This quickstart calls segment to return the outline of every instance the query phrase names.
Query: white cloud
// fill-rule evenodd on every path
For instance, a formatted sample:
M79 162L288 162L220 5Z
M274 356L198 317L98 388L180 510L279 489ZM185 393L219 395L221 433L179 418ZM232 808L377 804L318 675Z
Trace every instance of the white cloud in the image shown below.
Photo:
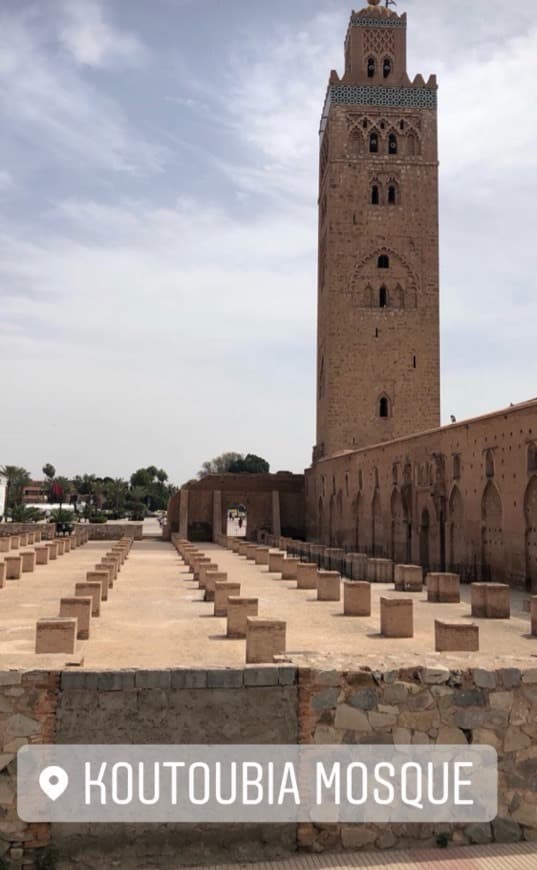
M105 20L104 12L101 4L88 0L66 0L63 4L64 22L60 29L60 39L67 50L79 64L95 67L104 67L118 65L136 65L142 62L146 53L143 44L135 35L121 31Z

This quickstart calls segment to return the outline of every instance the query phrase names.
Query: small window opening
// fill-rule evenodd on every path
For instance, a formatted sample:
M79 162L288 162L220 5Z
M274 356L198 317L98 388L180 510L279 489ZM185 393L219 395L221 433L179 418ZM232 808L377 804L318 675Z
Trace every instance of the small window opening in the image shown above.
M368 123L367 119L364 119L362 125L364 129L367 129L368 125Z
M375 337L378 338L379 336L379 330L377 327L375 330Z
M379 195L379 189L378 185L374 185L372 186L371 197L371 204L374 205L379 205L380 198Z
M387 290L385 286L380 287L379 296L379 307L382 308L387 307L388 301Z
M383 75L384 79L388 78L390 75L392 71L392 63L390 58L385 58L383 64Z
M385 254L378 256L378 268L381 269L387 269L389 268L390 264L389 256Z
M405 128L405 124L404 121L401 121L400 124L400 128L402 132Z
M413 368L416 369L417 367L417 359L415 355L413 357Z
M388 150L390 155L397 154L398 149L397 144L397 138L395 134L391 133L388 140Z
M387 418L389 415L389 403L387 397L381 397L379 404L379 416L382 418Z
M370 153L378 153L378 134L374 132L370 135L369 145L369 149Z
M390 185L388 188L388 204L393 205L397 203L397 191L395 185Z
M368 78L373 78L375 75L375 59L372 57L370 57L367 62L367 74Z

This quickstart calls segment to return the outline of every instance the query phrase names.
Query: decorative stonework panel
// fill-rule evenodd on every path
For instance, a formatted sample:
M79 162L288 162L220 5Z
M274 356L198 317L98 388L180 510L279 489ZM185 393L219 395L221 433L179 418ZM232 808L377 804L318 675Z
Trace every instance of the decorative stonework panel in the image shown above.
M402 107L432 109L437 109L437 98L436 91L431 88L417 88L346 85L332 85L328 88L327 101L327 108L330 103L343 104L357 104Z

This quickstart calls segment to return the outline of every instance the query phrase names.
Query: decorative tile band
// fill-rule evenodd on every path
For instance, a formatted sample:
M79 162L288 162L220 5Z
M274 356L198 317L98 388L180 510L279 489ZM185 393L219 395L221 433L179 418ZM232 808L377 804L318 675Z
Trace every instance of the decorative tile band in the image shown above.
M329 111L331 104L358 105L364 105L426 109L437 110L437 89L429 88L339 85L329 85L321 119L320 131L321 135L326 127Z
M400 18L375 18L355 17L351 17L351 25L354 26L365 27L398 28L406 28L406 19Z

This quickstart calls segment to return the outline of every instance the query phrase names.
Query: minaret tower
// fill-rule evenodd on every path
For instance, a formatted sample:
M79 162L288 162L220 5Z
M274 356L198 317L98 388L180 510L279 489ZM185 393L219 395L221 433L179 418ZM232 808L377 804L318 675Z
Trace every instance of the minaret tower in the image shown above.
M406 18L376 0L369 0L369 6L351 15L345 46L345 72L342 79L332 70L320 130L318 292L317 437L313 461L346 450L357 449L439 426L439 311L437 89L435 77L409 79L406 66Z

